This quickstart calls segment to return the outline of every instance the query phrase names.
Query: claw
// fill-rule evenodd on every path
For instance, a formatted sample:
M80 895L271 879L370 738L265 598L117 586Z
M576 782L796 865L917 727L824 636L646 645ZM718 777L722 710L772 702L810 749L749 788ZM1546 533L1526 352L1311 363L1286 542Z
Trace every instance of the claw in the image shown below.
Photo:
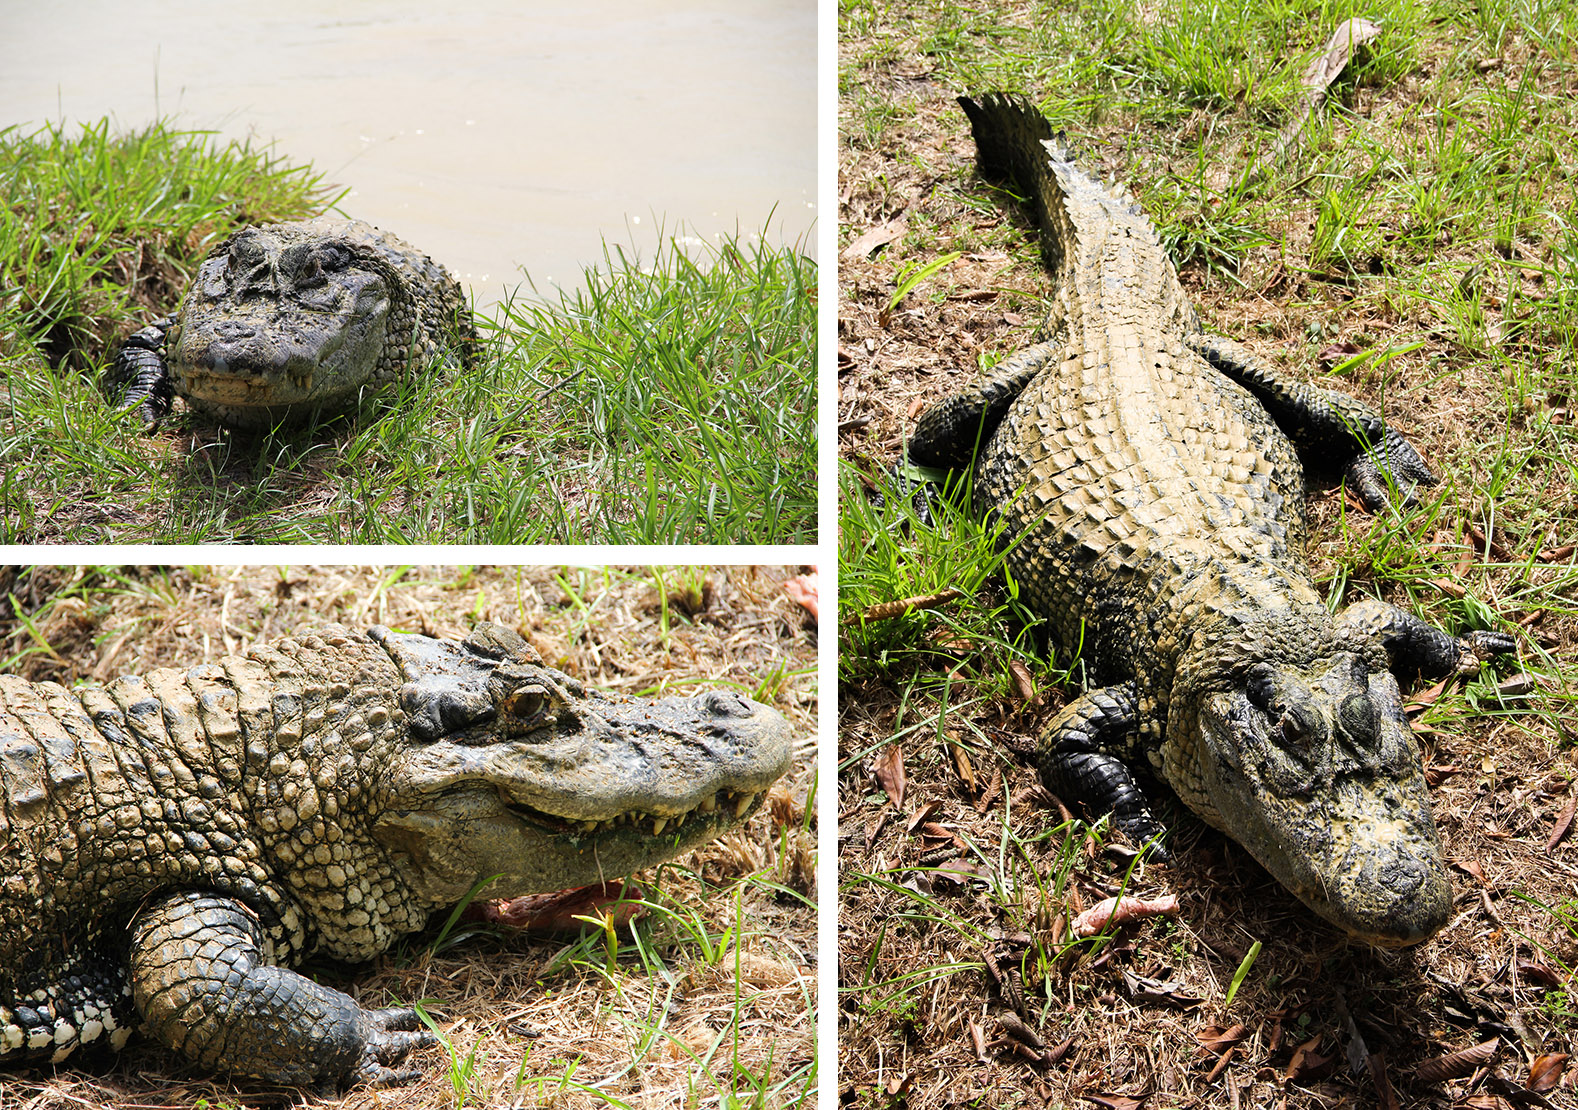
M1507 633L1485 630L1474 630L1459 638L1458 644L1460 651L1457 669L1460 674L1475 674L1490 656L1513 653L1516 649L1516 639Z
M408 1084L421 1077L421 1071L414 1069L395 1069L389 1066L401 1061L413 1051L433 1047L439 1039L425 1026L416 1010L409 1007L392 1007L366 1012L365 1041L362 1058L355 1071L353 1082L377 1086L396 1086Z
M1401 503L1406 506L1418 504L1417 490L1421 486L1433 486L1439 481L1410 442L1392 427L1386 427L1382 443L1372 452L1366 451L1356 456L1347 468L1346 477L1367 509L1378 512L1390 502L1388 475L1401 494ZM1385 470L1377 463L1377 455L1385 462Z

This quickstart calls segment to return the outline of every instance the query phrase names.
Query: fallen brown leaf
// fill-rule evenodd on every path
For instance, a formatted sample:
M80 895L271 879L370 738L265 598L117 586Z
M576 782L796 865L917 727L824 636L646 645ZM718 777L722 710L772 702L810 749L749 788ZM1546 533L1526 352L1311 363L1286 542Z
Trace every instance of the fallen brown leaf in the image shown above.
M1530 1065L1530 1074L1527 1086L1532 1091L1543 1092L1555 1089L1559 1085L1570 1054L1544 1054L1535 1058Z
M1240 1023L1226 1028L1210 1025L1195 1031L1195 1038L1201 1042L1202 1051L1213 1054L1220 1055L1230 1048L1245 1040L1248 1034L1246 1027Z
M1034 701L1036 696L1033 677L1028 667L1016 660L1009 663L1009 669L1021 698L1026 702Z
M1545 851L1548 855L1563 839L1571 827L1578 805L1578 792L1569 795L1568 801L1558 818L1551 834L1545 846Z
M976 1059L983 1064L991 1063L986 1051L984 1031L978 1022L970 1021L969 1028L972 1045Z
M1150 977L1137 975L1123 968L1121 974L1133 1002L1140 1003L1159 1003L1185 1010L1204 1004L1202 998L1184 993L1184 984L1176 981L1165 981ZM1097 966L1113 950L1109 948L1092 966Z
M975 880L991 880L991 870L979 862L963 858L957 858L937 865L934 876L936 880L948 881L963 885Z
M1086 1100L1111 1110L1141 1110L1151 1095L1147 1095L1137 1098L1119 1094L1089 1094L1080 1096Z
M616 927L622 927L646 911L635 903L646 896L640 887L622 880L562 892L527 895L513 899L497 899L471 904L462 916L462 920L479 920L531 932L575 932L592 927L584 917L609 918Z
M1376 1090L1381 1110L1401 1110L1391 1083L1383 1051L1377 1051L1370 1054L1367 1061L1367 1069Z
M1329 345L1318 352L1316 358L1322 363L1329 366L1339 363L1359 353L1363 349L1349 340L1341 343Z
M1320 1054L1317 1050L1321 1039L1316 1037L1302 1044L1296 1048L1285 1072L1285 1077L1288 1081L1307 1085L1328 1077L1335 1069L1336 1055L1328 1056Z
M854 260L867 258L879 248L903 236L907 231L907 214L901 214L899 217L870 229L863 233L845 247L840 256L845 259Z
M1479 1068L1491 1062L1498 1054L1500 1042L1493 1039L1460 1051L1446 1054L1420 1063L1414 1070L1414 1076L1420 1082L1433 1084L1471 1074Z
M1555 989L1560 987L1563 981L1560 975L1546 965L1520 958L1516 962L1516 971L1519 979L1543 989Z
M948 745L958 774L969 794L974 795L977 791L977 787L972 763L967 752L962 745L956 743Z
M879 757L874 768L874 773L876 780L896 809L902 810L906 783L902 748L896 744L892 744Z
M908 823L907 831L909 835L914 836L924 825L933 820L941 809L943 804L940 800L932 800L917 810Z
M1482 886L1489 886L1488 882L1481 864L1474 860L1461 860L1455 859L1450 862L1456 867L1472 877Z
M1416 713L1433 704L1444 692L1451 680L1451 676L1416 694L1405 703L1405 712Z

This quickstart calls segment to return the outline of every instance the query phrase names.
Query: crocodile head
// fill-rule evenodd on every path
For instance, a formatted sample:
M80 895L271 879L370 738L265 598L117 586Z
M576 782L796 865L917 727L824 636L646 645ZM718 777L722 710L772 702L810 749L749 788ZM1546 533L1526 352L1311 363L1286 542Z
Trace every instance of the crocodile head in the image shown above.
M514 631L484 622L461 644L374 627L369 634L387 651L405 678L399 696L411 740L383 771L379 812L371 831L390 853L413 895L432 906L454 905L481 878L497 876L481 893L490 897L566 889L624 876L705 842L754 813L766 788L788 769L792 733L786 719L768 707L725 691L656 700L604 695L547 666Z
M1419 756L1403 713L1397 682L1387 670L1373 670L1356 654L1344 652L1304 667L1257 662L1246 668L1239 687L1207 696L1198 720L1204 754L1199 767L1216 823L1247 848L1268 871L1314 911L1358 940L1391 948L1427 940L1445 925L1451 906L1451 891Z
M175 389L198 410L221 415L229 424L263 427L314 408L331 411L353 405L359 388L374 381L390 341L409 343L409 294L396 261L377 247L379 232L355 221L326 220L246 228L215 249L201 265L167 338L168 366Z

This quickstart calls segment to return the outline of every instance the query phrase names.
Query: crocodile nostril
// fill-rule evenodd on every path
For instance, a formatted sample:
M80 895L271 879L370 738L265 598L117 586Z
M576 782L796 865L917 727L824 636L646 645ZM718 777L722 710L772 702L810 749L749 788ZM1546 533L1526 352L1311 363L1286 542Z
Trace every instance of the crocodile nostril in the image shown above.
M714 690L705 692L702 697L707 710L717 713L737 717L748 717L751 713L750 703L740 695L731 692Z

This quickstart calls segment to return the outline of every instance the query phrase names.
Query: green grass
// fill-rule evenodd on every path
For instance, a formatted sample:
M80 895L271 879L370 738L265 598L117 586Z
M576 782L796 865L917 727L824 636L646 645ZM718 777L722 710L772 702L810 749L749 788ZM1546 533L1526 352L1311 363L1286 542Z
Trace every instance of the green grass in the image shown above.
M0 322L0 356L14 376L38 357L78 370L94 369L110 345L123 337L140 309L169 310L178 298L194 258L234 228L253 222L307 218L325 211L339 196L312 170L245 143L222 143L210 133L181 130L164 121L127 134L112 133L107 119L73 132L58 124L27 133L13 125L0 134Z
M150 438L113 410L93 383L125 335L176 306L189 273L210 246L239 224L314 215L335 199L316 174L272 155L158 123L135 135L115 135L105 122L68 136L62 128L0 132L0 177L9 199L0 231L0 373L7 387L0 414L0 542L507 543L719 543L812 542L816 535L815 267L797 248L768 246L766 233L683 249L670 238L645 258L611 245L580 284L547 303L519 296L482 321L486 346L475 370L464 374L421 373L342 420L262 435L231 433L178 417Z

